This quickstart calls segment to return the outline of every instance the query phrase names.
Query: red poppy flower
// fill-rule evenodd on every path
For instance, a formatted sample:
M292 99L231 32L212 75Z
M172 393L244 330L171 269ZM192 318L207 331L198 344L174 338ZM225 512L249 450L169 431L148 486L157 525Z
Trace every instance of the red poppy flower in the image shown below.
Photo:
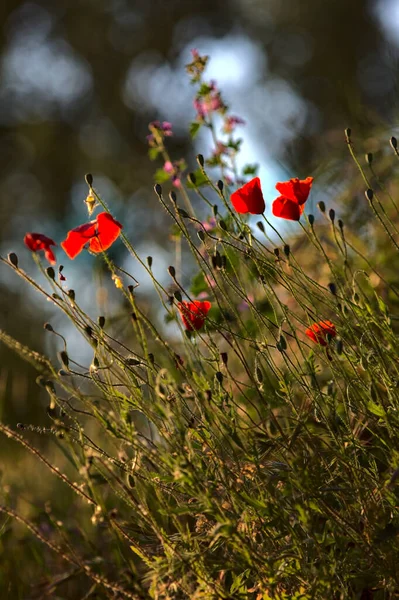
M202 328L204 324L206 316L209 311L211 307L211 303L208 301L202 301L196 300L192 302L188 302L184 301L178 304L178 308L184 325L187 330L191 331L196 330L196 331Z
M315 323L305 331L305 334L314 342L319 344L323 346L327 346L327 334L332 338L336 336L336 329L334 324L328 320L318 322Z
M231 201L235 209L239 213L262 214L265 210L265 202L263 196L259 177L256 177L234 192L231 196Z
M278 182L275 187L280 193L282 195L275 199L272 206L272 211L273 215L290 220L294 220L298 221L304 210L304 206L307 199L308 198L313 181L313 177L308 177L304 180L300 180L297 178L293 178L286 182Z
M123 226L117 221L107 212L103 212L97 215L96 219L88 223L83 224L68 232L67 239L60 244L70 259L74 259L81 251L86 244L89 243L89 250L94 253L99 253L108 249L118 237Z
M24 238L24 242L27 247L33 252L44 250L44 255L48 262L53 265L56 263L56 259L54 253L51 248L51 246L56 246L56 243L50 238L42 234L36 233L27 233Z

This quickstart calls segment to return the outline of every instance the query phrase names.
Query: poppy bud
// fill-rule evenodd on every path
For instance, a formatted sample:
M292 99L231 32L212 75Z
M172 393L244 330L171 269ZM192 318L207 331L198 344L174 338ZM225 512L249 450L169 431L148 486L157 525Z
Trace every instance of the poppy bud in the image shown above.
M148 356L148 358L151 364L154 365L155 361L155 359L153 353L149 353Z
M100 364L98 359L99 358L95 357L93 359L92 365L95 369L99 368Z
M156 183L154 187L154 189L156 193L159 197L162 195L162 188L160 184L158 183Z
M221 219L219 222L219 225L222 230L227 231L227 226L225 222Z
M215 217L217 216L218 212L218 206L215 204L213 207L213 213Z
M202 154L198 154L196 158L197 158L197 161L200 167L203 168L204 166L204 158Z
M58 294L54 293L52 295L53 300L54 299L60 301L62 300L60 296Z
M222 180L218 180L217 185L218 188L220 192L223 192L224 186L224 184Z
M101 329L104 327L105 323L105 317L103 316L99 316L98 319L98 324Z
M329 212L329 217L332 223L334 223L335 219L335 211L334 209L330 209Z
M172 204L176 204L177 200L177 197L174 191L173 190L169 193L169 196L170 200L174 203Z
M223 267L222 266L221 260L221 256L220 253L216 250L214 255L211 258L212 265L214 269Z
M228 360L228 356L227 352L222 352L220 356L221 356L221 359L224 365L227 365Z
M153 261L153 260L152 256L148 256L147 259L147 263L149 268L151 269Z
M256 379L260 385L263 381L263 374L260 368L258 367L256 367L255 371L255 375Z
M365 158L368 165L371 165L373 160L373 154L371 153L366 153Z
M92 187L93 183L93 178L92 174L89 173L85 175L85 179L88 186L91 187Z
M257 224L257 226L262 233L266 232L265 231L265 229L263 223L260 221L258 221Z
M19 429L23 429L21 430L25 429L25 425L22 423L17 423L17 428Z
M324 201L320 201L317 206L318 206L319 210L323 213L325 213L326 207Z
M61 361L63 365L67 368L69 367L69 358L67 352L63 350L59 354L60 361Z
M128 284L128 289L129 293L133 295L134 287L134 286L130 284L129 286Z
M176 209L178 210L178 214L183 218L190 218L188 213L183 209L181 208Z
M390 143L393 149L396 150L397 148L397 140L393 135L390 140Z
M54 331L52 325L49 323L45 323L44 325L44 329L50 332L53 332Z
M173 266L169 266L168 268L168 272L171 277L174 278L175 278L176 274L175 268Z
M287 343L285 337L282 335L280 335L278 342L282 350L286 350L287 348Z
M373 200L373 196L374 194L372 189L370 188L366 190L365 194L367 199L371 202Z
M197 233L199 239L203 242L205 241L205 235L203 230L199 230Z
M280 254L279 248L274 248L273 253L274 251L274 254L278 259Z
M88 337L91 338L93 333L93 329L88 325L84 327L84 330Z
M336 350L338 355L341 355L343 351L343 341L341 338L337 338L336 341Z
M350 141L351 133L351 128L346 128L345 131L345 135L348 142Z
M46 267L46 272L49 278L53 280L55 279L55 272L53 268L52 267L48 267L47 269Z
M288 258L290 254L290 246L287 244L285 244L283 249L286 256Z
M196 186L196 177L194 173L192 172L191 171L188 175L188 179L192 185Z
M223 378L224 380L223 374L219 371L217 371L215 375L216 378L219 383L222 384L223 382Z
M69 289L71 290L68 290L68 294L69 298L73 301L75 300L75 291L73 289Z
M313 226L315 219L315 218L313 214L309 214L308 217L309 223L312 227Z
M344 226L344 224L342 220L340 218L338 221L338 225L342 233Z
M17 255L13 252L12 252L8 254L8 259L11 264L16 268L18 268L18 259Z
M208 388L205 392L207 401L210 402L212 398L212 391L209 389Z
M180 291L178 290L177 289L174 293L174 297L178 302L182 302L182 296Z
M336 287L335 283L332 282L328 284L328 287L331 293L335 296L336 294Z
M132 366L136 366L142 363L141 362L141 361L134 358L127 357L125 362L126 362L127 365Z
M135 314L137 313L132 312L131 315L131 317L133 321L137 321L138 319L137 315Z

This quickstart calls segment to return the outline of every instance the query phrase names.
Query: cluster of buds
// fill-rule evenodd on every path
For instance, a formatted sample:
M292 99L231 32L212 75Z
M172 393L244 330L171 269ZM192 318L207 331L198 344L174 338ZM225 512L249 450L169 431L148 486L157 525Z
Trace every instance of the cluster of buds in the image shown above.
M196 48L191 51L192 57L192 61L186 66L186 70L190 77L191 82L195 83L199 82L208 62L208 56L201 56Z
M202 83L194 101L194 107L197 113L196 117L199 122L204 122L208 116L215 112L222 114L226 112L228 108L222 99L220 91L216 88L216 82L212 81L209 83Z
M170 137L173 135L171 123L166 121L162 122L158 121L152 121L148 126L151 133L146 137L148 143L150 147L158 147L162 142L165 137Z
M163 169L165 173L169 175L172 182L174 186L179 187L181 186L181 176L186 168L186 164L183 158L172 162L168 160L164 164Z

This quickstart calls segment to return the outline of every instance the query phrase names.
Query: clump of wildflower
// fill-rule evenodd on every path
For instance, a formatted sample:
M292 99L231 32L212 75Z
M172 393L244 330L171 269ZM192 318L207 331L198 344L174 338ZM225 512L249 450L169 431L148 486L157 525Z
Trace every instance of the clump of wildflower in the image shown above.
M223 126L222 129L223 133L227 134L231 134L234 130L237 125L245 125L245 121L241 118L237 116L226 116L224 120Z
M192 61L186 65L186 71L189 75L192 83L196 83L200 81L202 73L203 73L206 67L209 57L204 55L205 56L200 55L197 49L192 49L191 51L192 57Z
M194 107L196 111L196 119L200 122L204 122L208 116L215 112L223 114L229 109L222 99L220 91L217 88L215 80L208 83L202 83L195 99L194 100Z

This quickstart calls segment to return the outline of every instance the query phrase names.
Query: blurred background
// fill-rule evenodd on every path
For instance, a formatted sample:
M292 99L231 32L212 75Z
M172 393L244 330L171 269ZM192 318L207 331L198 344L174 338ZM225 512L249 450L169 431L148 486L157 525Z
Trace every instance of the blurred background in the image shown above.
M26 231L38 231L62 242L68 229L87 221L85 173L92 172L96 187L111 206L140 255L154 255L154 273L165 281L169 253L173 247L166 233L169 226L153 191L155 165L147 157L148 122L157 119L172 121L174 136L167 141L173 158L184 156L194 170L196 153L208 151L208 140L202 134L192 143L186 132L195 115L192 101L194 93L184 69L193 48L211 56L207 78L216 80L233 112L247 121L241 131L244 141L242 162L258 162L267 204L274 200L274 181L294 176L316 178L310 209L321 199L332 202L343 183L355 173L347 154L343 130L351 126L360 152L389 152L388 139L397 132L398 103L399 2L395 0L115 0L48 0L25 2L7 0L1 4L0 71L0 253L16 252L25 270L36 273L30 254L22 243ZM77 359L85 358L81 347L65 324L38 295L1 264L0 269L0 327L35 350L53 352L58 347L42 326L48 319L66 334ZM44 424L47 401L35 384L36 373L6 348L0 345L0 408L2 421L14 427L17 422ZM69 287L73 287L93 316L100 313L95 288L102 276L99 260L85 252L72 263L57 249ZM140 280L141 274L133 260L127 258L122 243L111 249L115 259ZM14 445L0 441L3 454L14 457ZM24 477L34 477L34 470L11 484L24 487ZM144 302L149 291L144 282L138 292ZM42 501L47 492L43 486L33 501ZM5 480L13 481L4 459Z

